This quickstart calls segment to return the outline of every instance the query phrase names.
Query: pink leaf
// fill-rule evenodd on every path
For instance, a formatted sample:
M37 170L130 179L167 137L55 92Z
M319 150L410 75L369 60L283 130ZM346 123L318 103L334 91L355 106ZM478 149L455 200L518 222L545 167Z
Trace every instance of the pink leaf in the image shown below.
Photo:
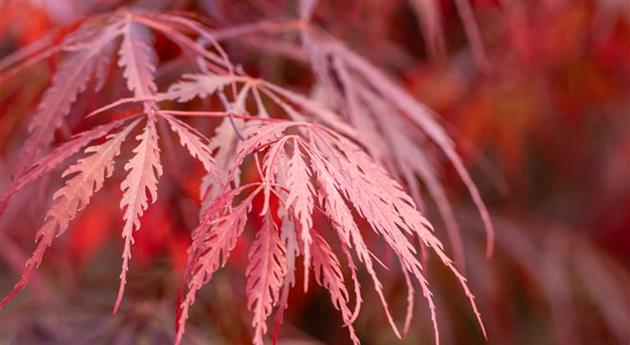
M387 317L389 324L397 335L398 331L384 295L383 287L374 268L371 252L368 249L364 241L361 233L353 218L351 211L337 189L335 180L327 170L325 161L318 155L312 155L312 162L317 173L317 177L320 188L319 193L321 205L330 219L343 245L349 248L354 247L359 259L364 265L369 274Z
M25 186L43 176L51 171L64 161L94 140L99 138L105 135L122 124L125 120L119 120L108 123L80 133L72 139L66 142L40 159L27 169L24 174L14 179L0 197L0 216L4 211L12 196Z
M51 87L45 92L29 127L31 134L24 145L23 154L20 165L16 168L16 174L21 174L28 164L32 164L33 159L54 140L54 131L62 125L64 119L70 112L72 104L76 101L78 95L84 91L93 72L96 61L103 48L115 38L115 32L106 26L98 37L93 37L92 44L70 52L62 62L53 78Z
M34 252L27 262L25 271L21 279L15 284L11 293L0 302L0 310L16 294L27 285L33 272L39 265L47 248L52 244L53 239L63 233L67 228L69 223L89 202L93 194L102 188L105 178L110 177L113 171L114 158L120 153L120 146L132 129L137 125L138 121L135 121L120 132L109 136L107 141L100 145L88 147L85 151L89 156L81 159L65 171L62 176L74 175L66 181L64 186L54 194L54 201L45 218L45 223L36 233L37 246Z
M225 176L232 165L232 161L235 153L238 142L238 137L235 130L242 130L244 126L243 120L233 119L235 121L231 121L227 116L215 130L215 135L210 142L209 146L211 152L214 152L214 158L217 168L221 170L221 175L219 179L211 174L206 175L203 179L200 188L200 194L203 200L202 211L206 208L208 202L223 191L221 188L225 185L227 176ZM235 186L240 186L240 169L235 166L233 181Z
M278 302L281 288L286 271L285 247L279 236L277 226L273 221L271 215L267 214L264 218L264 222L254 241L250 250L249 257L250 261L247 270L247 283L248 307L252 311L253 315L252 323L255 331L253 341L254 345L264 345L263 337L267 330L266 320L271 312L274 305Z
M220 173L212 156L212 150L209 145L203 142L203 136L185 123L171 116L163 114L162 117L166 119L173 131L179 135L181 145L185 147L193 157L199 160L203 165L206 171L217 179L219 179Z
M351 51L339 42L335 41L330 48L334 53L343 58L347 65L358 73L377 91L379 96L391 103L393 107L399 110L425 132L428 137L439 147L455 169L466 186L480 214L486 230L487 238L487 256L493 253L494 231L488 211L482 199L478 190L456 151L453 143L444 130L436 121L432 112L428 108L417 101L383 73L363 58Z
M234 197L248 186L232 190L227 190L215 198L207 207L198 226L193 232L193 242L188 252L187 272L184 279L188 289L183 301L179 305L180 309L178 315L176 344L180 344L184 334L186 321L188 317L188 311L195 299L196 292L205 284L209 282L216 271L227 262L230 253L235 246L238 238L243 231L247 220L247 215L251 208L251 203L256 191L249 195L241 204L230 210Z
M162 97L169 99L173 99L179 102L188 102L196 97L205 98L213 94L217 91L222 89L227 85L236 80L236 77L228 75L204 74L206 75L196 74L187 74L182 77L182 80L172 85Z
M278 140L286 129L291 126L295 125L295 123L288 121L282 121L270 123L260 123L252 121L249 121L243 133L247 138L239 143L236 149L236 154L233 160L230 175L233 175L236 167L240 166L245 158L250 154Z
M337 258L328 244L320 235L316 234L311 247L312 257L312 262L315 279L318 283L329 291L332 302L335 308L341 312L342 318L349 331L352 342L356 345L360 343L358 338L352 325L352 312L347 305L349 298L348 292L346 288L339 260Z
M304 267L305 271L304 276L304 290L307 290L308 284L308 268L310 265L310 245L312 241L310 233L313 225L312 216L314 205L313 193L314 189L310 181L311 177L311 173L302 156L297 140L294 140L293 154L287 163L286 182L286 186L289 192L286 201L285 207L292 210L294 218L299 225L300 232L300 237L304 247Z
M119 53L120 57L118 65L123 68L123 74L126 80L128 89L133 92L135 97L146 97L155 93L157 89L154 79L156 55L151 46L152 38L148 30L139 24L132 21L132 14L127 14L125 25L123 29L123 41Z
M123 261L120 277L120 286L114 310L116 312L122 300L126 280L126 273L128 269L128 263L131 257L131 246L133 242L133 231L140 228L140 218L148 207L149 201L147 195L148 191L153 203L157 198L157 187L158 179L163 172L159 157L158 137L155 125L155 121L152 117L148 117L143 133L136 138L141 142L133 151L135 155L123 168L129 173L121 185L123 195L120 206L124 211L124 224L122 235L125 241L122 257Z
M426 47L432 59L437 60L443 60L446 56L446 49L444 33L441 18L440 3L435 0L412 0L411 3L421 25L420 26L423 34Z
M305 19L309 19L311 16L317 4L318 0L300 0L299 3L299 10L300 18Z

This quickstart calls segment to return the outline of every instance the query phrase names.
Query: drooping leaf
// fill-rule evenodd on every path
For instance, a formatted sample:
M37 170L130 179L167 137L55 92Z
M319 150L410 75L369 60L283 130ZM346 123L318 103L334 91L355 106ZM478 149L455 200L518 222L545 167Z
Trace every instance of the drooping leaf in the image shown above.
M229 182L231 182L236 186L240 186L240 170L237 166L235 168L233 181L226 181L228 169L233 168L232 159L233 161L238 141L238 136L236 132L241 130L245 127L243 121L238 119L231 119L226 116L222 122L215 130L215 135L210 142L209 147L210 151L214 153L215 164L221 173L219 179L211 174L207 174L203 179L200 188L200 194L203 201L202 206L202 213L213 198L223 192L222 188Z
M63 124L63 119L71 112L71 107L80 93L84 91L92 75L99 56L104 48L116 37L116 31L111 27L104 27L99 35L93 38L92 44L70 51L60 65L52 80L51 85L44 94L35 114L29 126L30 134L24 146L21 162L16 169L16 175L21 174L33 161L54 139L54 131Z
M311 229L313 225L312 216L314 206L313 187L310 181L311 177L311 172L304 160L300 151L297 141L294 140L293 153L286 165L286 186L288 190L285 207L293 212L293 218L297 220L300 237L304 247L304 264L305 272L304 287L306 291L308 284L308 268L310 265L310 247L312 242Z
M53 170L64 161L94 140L106 135L112 130L123 124L124 120L117 120L104 125L98 126L92 129L82 132L73 138L52 151L29 167L23 175L17 176L0 196L0 216L4 211L11 198L22 188Z
M348 306L349 295L345 284L340 262L332 250L330 246L320 235L316 235L311 246L312 256L312 262L315 279L318 283L329 291L333 305L336 309L340 311L345 325L348 329L352 342L356 345L361 344L352 325L352 312Z
M253 314L252 324L254 328L253 344L258 345L264 345L263 337L267 332L267 328L266 319L270 314L274 305L278 302L280 295L280 290L286 274L286 263L284 242L282 242L278 233L278 228L274 222L271 215L267 213L264 217L263 225L257 234L256 239L253 243L249 255L249 264L247 270L247 285L246 289L248 297L248 306Z
M232 190L227 190L212 200L204 212L198 226L193 232L193 242L188 251L188 261L184 284L188 290L179 306L177 325L177 332L176 345L181 343L183 336L189 308L194 302L197 291L204 285L210 281L214 273L227 262L230 253L235 246L238 238L243 231L247 221L247 216L251 208L251 202L255 193L251 194L236 207L231 208L233 200L244 188Z
M118 133L110 135L104 144L89 147L84 151L89 155L70 167L63 173L62 177L72 176L66 181L64 186L54 194L54 201L45 218L45 223L36 233L37 246L34 252L27 262L25 271L20 279L15 285L11 293L0 302L0 309L28 284L29 279L33 272L39 265L47 248L51 245L53 239L63 233L68 227L70 221L74 219L78 212L84 209L89 202L93 194L102 188L104 180L112 175L114 166L114 159L120 152L121 145L129 133L137 125L138 119Z
M150 33L146 28L139 24L134 22L131 14L127 14L126 21L123 30L123 38L119 54L120 58L118 63L119 67L123 68L123 75L127 82L127 88L134 93L135 97L143 98L154 94L158 90L154 80L155 66L156 57L152 47L152 37Z
M303 256L306 287L310 269L314 269L316 281L329 290L333 304L340 312L354 343L359 344L352 325L362 305L360 271L365 268L383 305L392 328L400 336L387 304L375 265L379 260L366 245L366 237L371 234L400 261L409 290L405 331L409 325L413 303L413 284L418 283L428 303L438 338L435 307L424 269L419 260L416 240L434 251L460 282L478 317L478 312L465 279L454 267L429 223L418 209L416 201L396 179L400 174L410 188L414 188L415 174L438 185L429 167L402 168L418 151L407 154L391 154L391 147L418 146L401 124L412 123L445 152L469 187L471 182L446 133L424 107L372 66L327 35L315 35L300 26L312 69L319 82L329 88L329 103L320 102L284 87L247 76L242 68L233 66L208 27L180 14L121 11L88 20L89 30L71 35L71 44L65 47L69 55L77 58L76 70L83 71L78 54L93 50L92 42L102 43L101 55L88 61L90 73L77 74L77 79L95 72L97 89L114 78L108 78L111 39L102 42L95 40L103 29L111 26L110 38L122 35L118 64L132 97L113 101L93 113L101 113L122 105L142 102L145 125L125 169L127 175L122 184L123 235L124 243L121 283L115 309L119 307L122 299L135 231L140 227L140 220L149 205L156 201L158 180L162 173L157 128L160 119L164 119L189 154L200 161L211 176L207 181L213 189L205 194L199 224L193 233L178 306L176 343L181 343L188 313L197 293L227 261L246 225L254 196L264 194L263 223L252 246L247 277L248 306L253 311L254 343L261 344L267 331L267 319L275 305L279 305L278 321L288 303L289 288L295 285L297 256ZM54 236L82 209L110 174L123 139L96 159L100 149L67 170L67 188L55 194L55 206L49 211L54 222L40 230L38 248L27 267L29 276ZM224 118L215 138L209 144L204 135L177 118L179 114ZM182 56L159 65L152 36L150 29L182 48ZM178 72L182 62L193 61L202 74L185 75L164 93L158 93L156 77ZM313 212L319 212L331 222L332 238L338 238L346 264L342 264L334 250L324 239L325 228L313 229ZM56 152L55 158L45 157L40 165L28 163L23 183L29 183L72 153ZM158 101L182 108L183 104L200 96L205 106L214 106L214 95L222 102L218 110L159 110ZM261 180L241 185L241 174L247 157L252 157ZM299 5L301 20L305 23L313 13L317 1L301 1ZM68 142L67 149L77 151L98 136ZM90 78L69 90L69 108ZM358 217L364 220L373 232L362 231L357 224ZM378 122L383 116L394 117L388 129ZM283 226L279 229L273 214L276 207ZM349 270L351 279L344 279L344 265ZM349 296L350 284L354 284L354 299ZM406 136L392 141L397 131ZM59 126L47 126L50 135ZM348 307L351 299L357 301L353 308ZM256 23L243 31L257 29ZM278 204L271 203L272 197L278 199ZM380 102L369 102L375 96ZM472 193L476 203L481 199Z
M442 23L441 14L438 1L434 0L409 0L419 20L420 26L424 39L427 50L432 58L438 61L446 57L446 49L444 33Z
M210 146L203 142L202 135L197 132L185 123L169 115L162 115L162 117L166 119L173 131L179 135L181 145L185 147L193 157L199 160L203 165L207 173L214 176L215 179L219 179L220 173L215 163Z
M159 156L158 137L154 119L149 117L141 135L137 136L138 146L133 150L134 156L123 168L129 173L121 185L123 195L120 206L124 211L124 224L122 235L125 241L122 255L123 259L122 270L120 276L120 286L114 310L116 311L121 303L126 282L126 275L128 268L128 263L131 257L131 246L133 242L133 231L138 230L140 226L140 218L148 207L149 202L154 203L157 198L157 188L158 178L162 175L163 171ZM146 193L150 194L150 201Z
M432 111L417 101L382 72L372 65L366 60L336 40L329 48L336 54L344 60L348 67L356 72L365 81L378 92L378 96L390 103L393 109L397 109L419 127L440 149L453 166L466 186L479 212L487 233L487 255L490 256L493 250L494 229L487 209L478 190L455 149L454 144L445 131L435 119Z

